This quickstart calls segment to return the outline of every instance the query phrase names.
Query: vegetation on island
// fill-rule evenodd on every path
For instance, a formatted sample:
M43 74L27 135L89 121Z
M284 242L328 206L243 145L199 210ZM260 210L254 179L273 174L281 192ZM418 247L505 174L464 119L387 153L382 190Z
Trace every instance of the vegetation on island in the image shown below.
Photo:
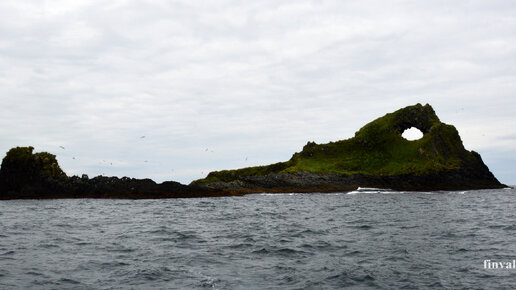
M266 166L251 167L233 170L226 170L211 172L206 178L194 181L193 184L203 185L218 181L229 182L245 176L262 176L273 173L285 173L306 172L311 173L349 175L358 174L384 176L389 176L406 174L421 175L447 170L459 169L463 164L473 162L481 158L477 153L465 150L457 130L452 126L441 122L430 105L417 104L403 108L379 118L367 124L355 133L354 137L349 139L325 144L307 143L300 152L294 154L290 160ZM421 139L410 141L401 136L405 129L416 127L424 134Z

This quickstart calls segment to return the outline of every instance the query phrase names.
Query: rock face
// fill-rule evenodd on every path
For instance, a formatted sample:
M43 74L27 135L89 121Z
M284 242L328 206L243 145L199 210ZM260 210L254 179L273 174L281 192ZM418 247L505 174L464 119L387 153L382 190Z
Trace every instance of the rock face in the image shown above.
M16 147L8 151L2 162L0 170L0 185L1 193L16 192L22 194L28 194L31 192L38 193L45 189L39 186L48 183L49 180L62 181L66 180L66 174L62 171L57 162L55 155L44 152L33 154L34 147Z
M109 177L99 176L91 179L84 175L80 178L76 176L68 177L60 168L54 155L47 153L33 153L33 147L17 147L10 150L3 160L0 170L0 199L25 199L58 198L130 198L134 199L149 198L206 197L238 195L239 194L216 189L204 188L197 186L190 186L170 181L158 184L149 179L140 179Z
M289 161L263 166L212 172L204 179L196 180L193 184L215 189L234 190L244 192L263 191L267 192L280 191L284 192L339 191L351 190L360 187L375 187L402 190L453 190L498 188L507 187L498 181L483 162L479 154L465 149L455 127L441 122L430 105L417 105L407 107L386 115L367 124L358 131L353 138L326 144L307 143L299 153L295 153ZM416 126L424 135L420 140L408 141L401 136L404 130Z

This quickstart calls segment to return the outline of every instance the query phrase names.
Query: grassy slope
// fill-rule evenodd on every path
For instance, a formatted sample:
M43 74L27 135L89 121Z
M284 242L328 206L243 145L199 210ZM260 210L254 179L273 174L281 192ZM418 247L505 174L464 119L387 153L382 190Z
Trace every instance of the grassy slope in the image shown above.
M206 178L192 182L198 184L204 184L219 181L229 181L234 180L241 176L259 176L274 173L308 172L315 173L355 174L384 175L413 174L420 175L442 170L459 168L461 164L469 159L474 158L473 153L466 151L455 127L440 122L430 106L417 104L386 115L369 123L355 133L355 137L345 140L323 144L308 143L300 153L295 153L289 161L270 165L212 172ZM412 126L416 126L425 133L422 139L409 141L400 136L403 130Z

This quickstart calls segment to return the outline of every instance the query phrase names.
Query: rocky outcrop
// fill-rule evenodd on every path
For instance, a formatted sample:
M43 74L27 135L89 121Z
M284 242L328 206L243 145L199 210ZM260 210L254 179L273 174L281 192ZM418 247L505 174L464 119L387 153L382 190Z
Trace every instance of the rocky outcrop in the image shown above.
M272 174L268 174L263 176L244 176L229 182L217 181L205 185L205 187L245 193L264 192L342 192L354 190L360 187L382 188L403 191L424 191L447 190L468 190L477 189L500 188L507 187L502 184L493 184L492 180L493 176L481 171L467 172L464 170L456 170L444 171L421 176L409 174L381 176L359 174L347 175L329 173L323 174L304 172Z
M120 178L100 176L90 179L86 175L69 177L61 170L54 155L47 153L33 153L33 147L17 147L10 150L2 162L0 170L0 199L31 199L54 198L128 198L132 199L155 198L175 198L227 196L240 195L237 193L216 189L205 188L194 185L190 186L171 181L158 184L149 179Z
M386 115L367 124L354 134L354 138L325 144L307 143L299 153L295 153L289 161L277 163L273 165L212 172L204 179L194 181L193 184L215 189L233 190L243 192L270 192L279 191L284 192L341 191L352 190L358 187L372 187L411 191L428 190L456 190L498 188L507 187L498 181L483 162L478 153L466 150L455 127L441 122L430 105L416 104ZM421 139L410 142L401 136L404 130L414 126L424 133Z

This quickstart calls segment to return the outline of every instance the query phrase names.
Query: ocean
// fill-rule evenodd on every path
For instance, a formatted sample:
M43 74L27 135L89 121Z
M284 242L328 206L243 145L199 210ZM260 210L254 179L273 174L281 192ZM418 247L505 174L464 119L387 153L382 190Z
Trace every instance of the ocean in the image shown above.
M494 269L495 264L516 261L516 189L440 192L399 192L386 190L364 189L350 193L312 194L257 194L240 197L140 200L82 199L0 201L0 289L294 289L378 288L383 289L450 288L516 288L516 268Z

